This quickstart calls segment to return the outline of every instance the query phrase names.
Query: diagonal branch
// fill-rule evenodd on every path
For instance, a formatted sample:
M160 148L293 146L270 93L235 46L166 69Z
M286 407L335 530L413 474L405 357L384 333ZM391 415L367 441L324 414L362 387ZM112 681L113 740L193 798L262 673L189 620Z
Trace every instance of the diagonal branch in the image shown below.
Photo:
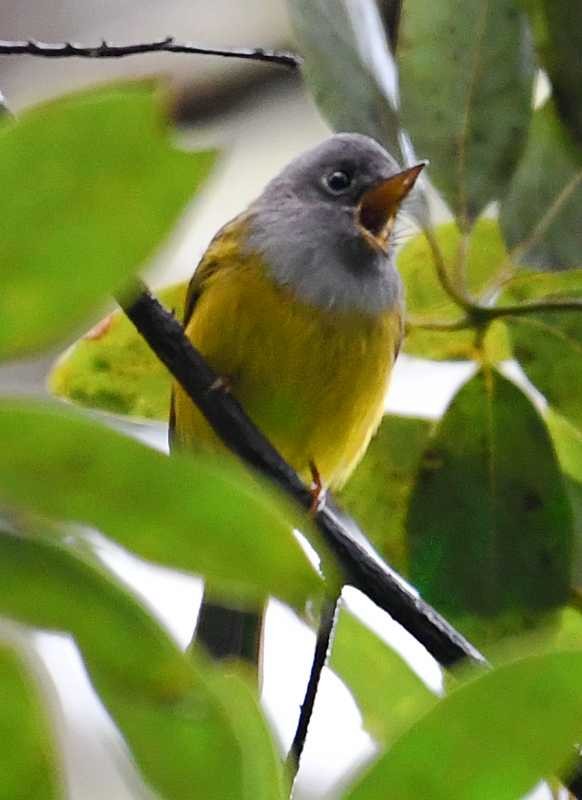
M301 67L302 60L299 56L287 51L279 51L260 48L216 48L201 46L188 42L179 42L172 35L156 41L123 45L114 45L103 40L97 45L89 46L70 42L54 43L39 42L33 39L22 41L8 41L0 40L0 55L25 55L49 58L119 58L133 55L160 52L206 55L210 55L271 63L294 69Z
M312 494L265 437L253 424L237 401L226 392L217 388L217 376L186 337L180 323L154 299L143 285L137 284L120 302L126 314L153 350L198 407L226 446L250 466L269 478L307 510L312 507ZM377 555L355 522L342 513L332 500L328 500L313 518L325 541L333 552L342 570L344 582L359 589L404 627L444 666L451 666L465 659L480 664L486 663L483 656L441 616L418 596L417 592Z

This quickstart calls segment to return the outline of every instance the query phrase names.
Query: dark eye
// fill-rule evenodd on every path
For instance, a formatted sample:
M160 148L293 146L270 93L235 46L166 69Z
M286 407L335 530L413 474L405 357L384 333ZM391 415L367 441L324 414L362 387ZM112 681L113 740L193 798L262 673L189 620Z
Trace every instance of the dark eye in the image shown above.
M333 194L339 195L349 189L352 183L352 177L343 171L338 170L332 172L324 178L324 183L327 189Z

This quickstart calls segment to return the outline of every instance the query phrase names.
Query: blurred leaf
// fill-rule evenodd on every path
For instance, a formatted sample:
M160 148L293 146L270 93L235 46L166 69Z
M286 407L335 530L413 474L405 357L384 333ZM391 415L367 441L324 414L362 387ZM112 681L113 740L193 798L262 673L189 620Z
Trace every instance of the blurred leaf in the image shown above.
M303 69L306 81L322 114L335 131L354 131L371 136L381 142L397 159L401 159L398 110L398 90L396 66L387 45L381 19L375 4L356 0L345 0L332 4L325 0L288 0L288 9L301 52L305 60Z
M248 784L239 740L244 734L243 728L231 724L230 698L218 697L212 680L200 666L187 658L161 627L116 581L61 546L40 538L27 539L3 533L0 537L0 613L36 627L70 632L75 638L97 691L120 728L146 778L169 800L190 800L194 786L201 797L253 800L258 796L278 800L283 797L276 783L263 785L256 795ZM256 758L270 762L265 775L278 773L277 760L273 761L272 745L254 733L252 741L257 750ZM247 703L251 731L261 724L256 718L257 707Z
M582 610L582 483L573 479L566 475L565 480L566 486L570 500L573 518L574 538L574 552L572 562L572 584L578 594L579 600L578 604Z
M507 321L515 355L528 377L554 407L559 412L578 425L582 424L582 313L579 309L574 311L537 313L524 316L509 317ZM519 273L506 285L499 301L501 305L543 300L552 301L567 298L582 298L582 269L576 269L558 273L528 272Z
M209 685L220 700L232 729L237 736L241 752L241 759L245 767L244 775L246 796L251 800L273 800L277 798L283 799L289 797L289 787L283 773L281 755L274 743L256 696L256 691L252 685L256 680L256 674L245 675L241 664L237 670L231 664L223 673L215 669L209 677Z
M384 800L396 786L394 796L401 800L451 800L514 800L525 795L540 780L563 768L571 755L573 746L582 734L582 691L579 678L582 667L582 652L562 652L530 657L501 667L485 674L462 686L440 702L400 738L389 750L377 760L350 792L346 793L346 800Z
M99 335L89 334L79 340L59 358L49 377L50 390L56 395L84 406L135 417L168 420L171 385L170 375L123 312L117 310L95 329ZM155 294L168 309L174 309L177 316L181 317L187 282L168 287Z
M330 666L348 685L363 715L365 727L372 736L384 745L391 743L421 715L436 703L437 699L400 656L350 613L342 609L338 620L330 662Z
M131 696L122 686L98 683L101 693L130 745L143 773L151 777L152 783L163 790L163 797L179 800L189 800L194 797L230 800L285 800L287 795L280 756L275 747L257 700L248 684L231 671L223 672L207 664L204 671L200 662L196 670L197 684L184 697L171 704L153 703L148 698Z
M160 626L131 595L122 589L120 584L102 569L93 566L60 544L36 535L34 539L10 534L2 531L0 535L0 613L24 623L43 629L69 632L73 635L89 666L136 693L141 692L158 701L169 701L187 691L192 681L189 661Z
M530 120L534 66L525 18L515 0L444 0L427 4L424 0L406 0L402 14L398 49L403 125L409 132L419 155L431 159L430 178L442 193L463 226L463 221L472 222L489 202L499 198L505 193L520 154Z
M239 599L256 600L272 594L292 604L302 605L310 595L321 590L321 580L291 532L294 526L308 527L306 519L296 514L289 504L232 460L199 455L168 457L118 433L73 414L38 403L6 400L0 404L0 438L5 456L0 460L0 501L52 517L92 525L142 557L174 568L203 573L216 587Z
M572 269L560 272L544 272L537 270L519 269L503 287L499 300L500 305L512 303L524 303L530 301L547 299L556 300L582 296L582 269Z
M569 476L582 484L582 431L563 418L549 407L546 412L546 421L563 471Z
M574 526L574 554L572 566L572 578L573 584L578 590L582 590L582 431L570 423L550 408L546 412L546 419L562 469L565 474L565 481L572 510Z
M153 81L113 84L64 97L33 109L0 129L0 217L4 223L0 259L0 358L9 358L53 343L71 333L106 296L122 287L127 276L142 266L167 234L212 167L216 155L211 151L188 153L173 149L164 126L163 108Z
M404 522L412 485L431 426L428 420L386 414L362 461L339 496L343 507L360 522L373 544L395 568L401 571L406 571L406 543L404 539Z
M552 92L559 115L575 137L582 142L582 85L579 78L582 73L582 4L568 0L529 0L526 4L531 14L536 45L544 67L552 83Z
M570 507L547 428L530 401L516 386L494 371L478 372L454 397L425 452L410 504L407 523L410 545L410 577L426 599L444 613L460 617L478 617L485 625L505 615L512 624L523 625L526 618L560 606L568 598L572 529Z
M525 151L508 193L501 205L500 224L508 246L516 249L514 261L533 267L561 269L580 266L582 259L582 230L579 223L582 213L582 149L577 146L556 115L553 103L549 101L534 114Z
M442 360L474 359L477 355L475 344L475 331L465 330L452 332L424 330L414 325L414 320L423 321L452 322L464 316L461 308L453 302L442 287L437 275L431 250L424 234L418 234L402 248L398 256L397 264L406 288L406 306L412 322L404 342L404 352L429 359ZM468 288L474 296L483 291L499 272L507 257L497 222L490 219L479 219L472 231L468 242L466 279ZM454 222L436 227L435 235L450 275L455 279L462 240L459 230ZM499 322L490 327L484 343L489 360L494 362L511 357L504 324Z
M0 643L0 734L2 745L0 752L0 800L52 800L65 796L55 755L48 717L45 708L45 704L24 660L11 647Z

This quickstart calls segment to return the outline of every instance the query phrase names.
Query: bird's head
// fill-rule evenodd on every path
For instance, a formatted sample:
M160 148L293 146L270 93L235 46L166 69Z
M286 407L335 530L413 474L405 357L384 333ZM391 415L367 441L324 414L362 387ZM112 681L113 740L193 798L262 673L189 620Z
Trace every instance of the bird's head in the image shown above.
M402 203L413 187L425 163L404 169L373 139L359 134L337 134L293 160L268 185L252 206L249 218L249 246L262 254L273 278L293 291L302 299L321 307L376 313L400 301L400 282L392 262L394 226Z

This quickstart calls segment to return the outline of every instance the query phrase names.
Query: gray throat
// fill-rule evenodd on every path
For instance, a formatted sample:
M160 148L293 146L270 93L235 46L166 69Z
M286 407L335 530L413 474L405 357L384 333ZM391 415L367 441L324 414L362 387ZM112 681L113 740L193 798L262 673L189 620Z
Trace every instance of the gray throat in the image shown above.
M346 312L359 312L372 316L402 305L403 299L402 283L393 262L393 255L373 250L355 231L352 217L347 214L338 222L337 216L331 220L323 209L310 207L297 202L293 197L279 198L277 203L264 202L262 196L251 207L248 219L247 247L250 252L261 254L276 283L291 290L298 298L318 308Z

